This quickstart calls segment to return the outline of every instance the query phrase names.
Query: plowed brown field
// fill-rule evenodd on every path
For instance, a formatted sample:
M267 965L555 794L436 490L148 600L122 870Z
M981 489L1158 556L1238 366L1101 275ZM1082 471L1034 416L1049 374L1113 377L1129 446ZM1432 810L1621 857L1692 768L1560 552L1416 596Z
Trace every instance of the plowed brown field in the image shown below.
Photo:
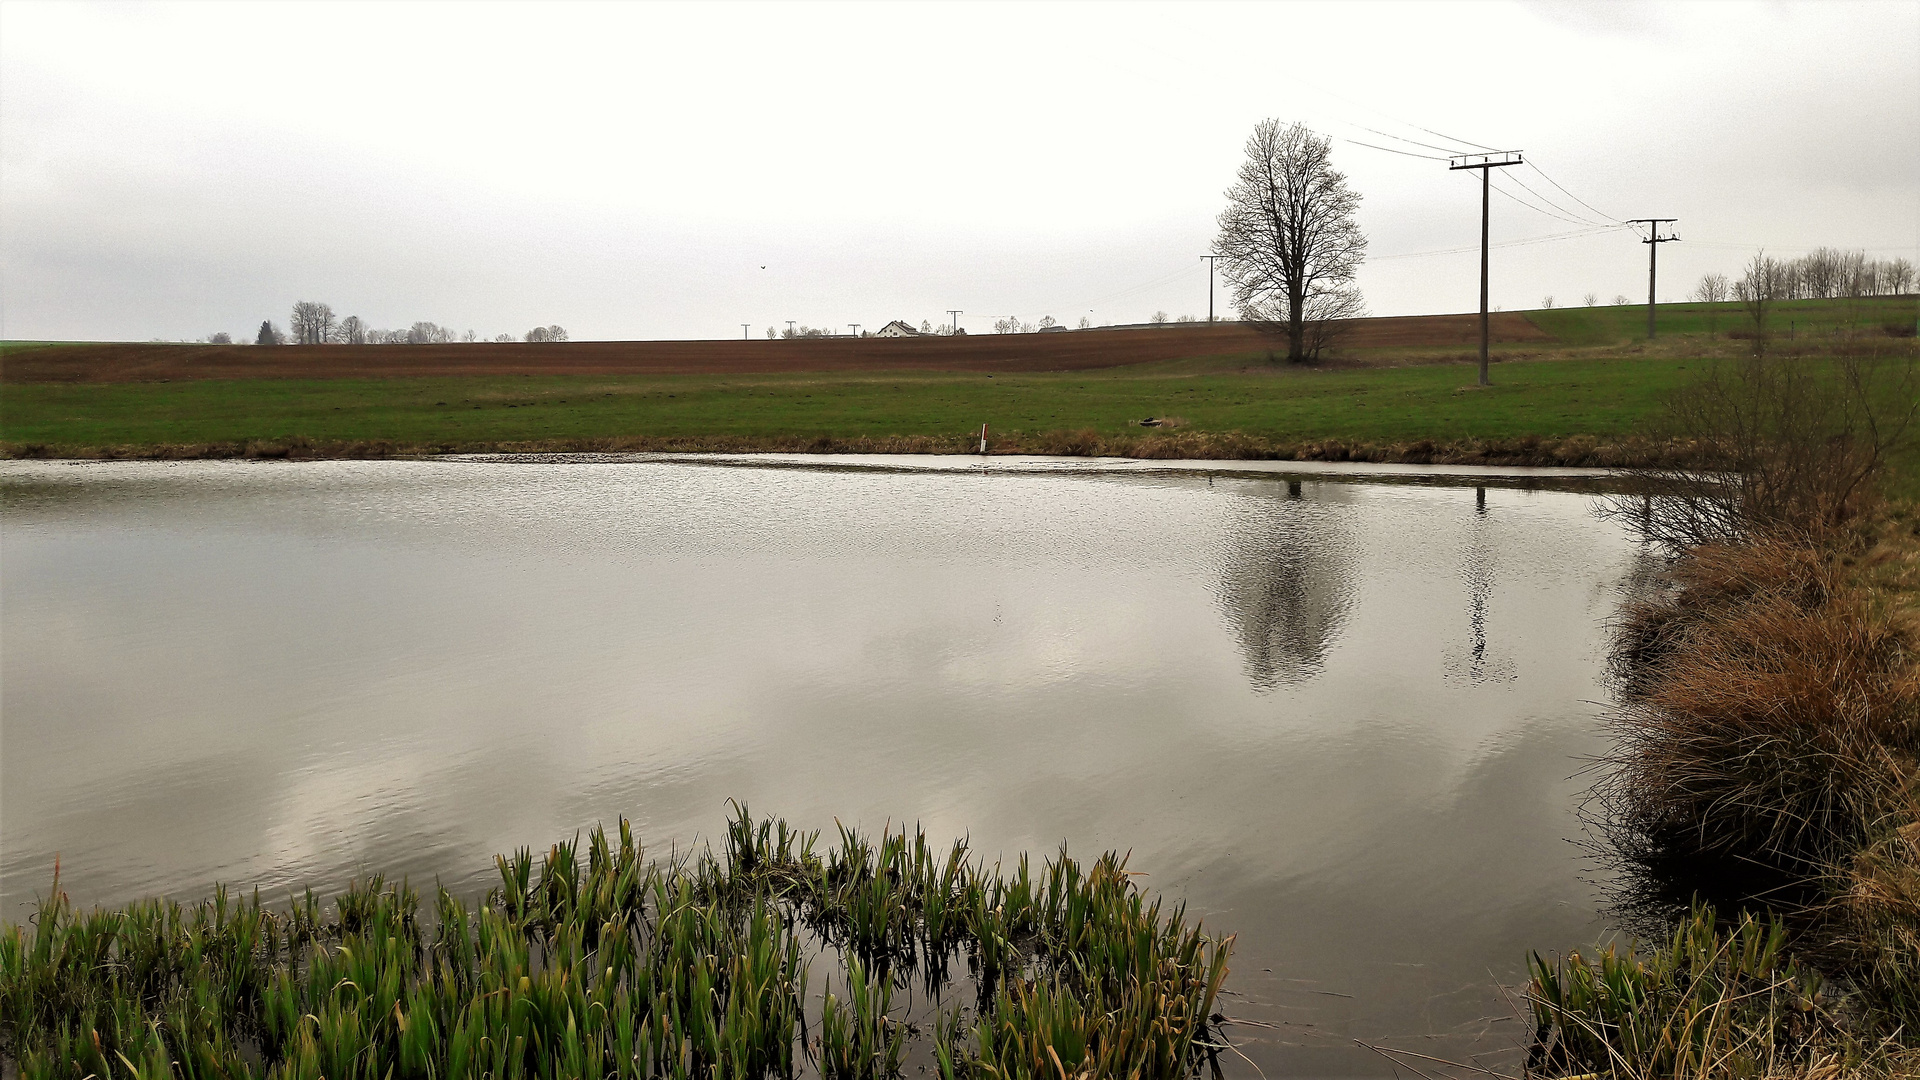
M489 343L411 346L323 346L270 348L149 343L82 344L8 349L0 361L0 383L142 382L202 379L369 379L423 376L745 374L848 371L1063 371L1118 367L1157 361L1266 352L1277 342L1242 324L1178 324L1163 328L917 338L572 342L547 344ZM1351 348L1468 346L1478 341L1477 314L1361 319L1341 343ZM1551 337L1517 312L1492 315L1493 340L1508 343L1548 341Z

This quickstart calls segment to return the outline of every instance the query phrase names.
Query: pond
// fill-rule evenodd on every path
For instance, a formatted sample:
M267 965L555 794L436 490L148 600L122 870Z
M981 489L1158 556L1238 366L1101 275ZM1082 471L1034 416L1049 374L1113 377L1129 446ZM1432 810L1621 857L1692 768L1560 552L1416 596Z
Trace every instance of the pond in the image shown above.
M197 899L219 880L274 897L376 871L477 896L493 881L492 856L626 816L658 853L716 836L734 799L807 828L913 822L986 854L1127 851L1143 882L1237 939L1225 1012L1267 1025L1231 1028L1240 1049L1268 1075L1371 1075L1392 1070L1356 1039L1458 1058L1525 1042L1499 984L1520 982L1525 954L1586 944L1607 933L1602 881L1579 848L1581 769L1600 750L1606 624L1647 555L1594 510L1581 473L1041 460L577 457L314 463L3 463L0 482L0 911L17 922L61 862L62 884L84 906L158 894Z

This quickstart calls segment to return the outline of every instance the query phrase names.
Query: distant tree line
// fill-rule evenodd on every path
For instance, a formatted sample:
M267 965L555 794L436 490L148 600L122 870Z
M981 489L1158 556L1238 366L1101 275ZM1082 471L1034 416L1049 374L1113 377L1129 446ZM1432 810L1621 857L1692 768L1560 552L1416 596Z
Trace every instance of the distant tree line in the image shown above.
M1739 278L1730 282L1721 274L1706 274L1692 296L1703 303L1730 299L1739 303L1749 321L1756 354L1765 353L1772 305L1781 300L1818 299L1854 300L1872 297L1909 295L1915 286L1914 268L1904 259L1877 261L1865 259L1863 253L1822 248L1797 259L1776 259L1761 251L1748 261ZM1910 318L1886 324L1882 329L1891 334L1912 337L1913 325Z
M409 328L392 330L373 328L355 314L338 319L328 303L301 301L294 304L287 330L283 331L270 320L263 320L255 336L254 345L371 344L375 345L469 343L481 340L471 328L463 332L428 321L413 322ZM567 330L557 325L532 328L521 338L502 333L491 339L496 342L563 342L568 340ZM232 336L223 332L208 337L211 344L232 344Z
M1760 254L1763 281L1759 283L1776 300L1856 298L1903 295L1912 291L1915 284L1915 269L1906 259L1871 260L1861 251L1848 251L1822 247L1796 259L1774 259Z

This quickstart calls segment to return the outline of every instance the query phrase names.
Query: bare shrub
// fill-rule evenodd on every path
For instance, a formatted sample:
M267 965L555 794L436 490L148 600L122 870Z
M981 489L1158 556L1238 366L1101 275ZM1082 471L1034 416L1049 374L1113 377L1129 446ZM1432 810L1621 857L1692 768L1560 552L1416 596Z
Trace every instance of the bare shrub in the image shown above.
M1893 355L1844 349L1844 354L1812 359L1761 355L1711 363L1701 377L1669 401L1665 436L1694 448L1697 468L1638 469L1643 494L1612 498L1607 511L1634 526L1644 538L1680 548L1773 535L1807 537L1830 530L1858 517L1877 497L1875 481L1890 455L1908 442L1920 417L1920 369L1912 352Z

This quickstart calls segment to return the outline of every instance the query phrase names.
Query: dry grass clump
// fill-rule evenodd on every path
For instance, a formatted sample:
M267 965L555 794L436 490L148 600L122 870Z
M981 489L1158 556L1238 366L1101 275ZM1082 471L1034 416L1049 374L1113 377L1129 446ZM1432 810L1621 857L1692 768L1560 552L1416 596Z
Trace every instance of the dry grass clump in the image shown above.
M1845 584L1832 558L1779 542L1700 548L1676 568L1677 592L1667 603L1637 606L1622 629L1620 654L1628 661L1624 699L1614 718L1619 742L1605 793L1617 823L1664 855L1733 857L1800 877L1857 849L1903 782L1920 746L1920 672L1905 632L1874 612L1865 592Z

